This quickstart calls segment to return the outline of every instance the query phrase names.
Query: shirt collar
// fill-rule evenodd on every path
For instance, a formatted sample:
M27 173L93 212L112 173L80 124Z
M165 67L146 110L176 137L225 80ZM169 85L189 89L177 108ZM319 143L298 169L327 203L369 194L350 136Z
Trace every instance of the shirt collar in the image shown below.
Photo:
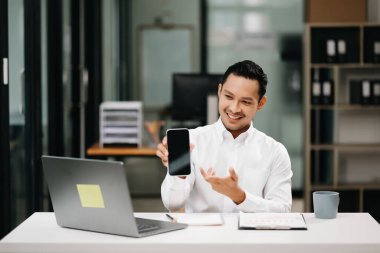
M220 117L219 117L218 121L215 123L214 123L216 130L217 135L220 142L221 144L223 140L223 136L224 134L227 130L223 124Z
M225 127L219 116L218 122L214 123L216 130L217 135L220 142L222 144L225 134L229 133L227 129ZM248 139L250 139L253 135L255 131L255 129L253 126L253 124L251 120L250 126L247 131L238 136L238 140L239 138L242 142L246 143Z

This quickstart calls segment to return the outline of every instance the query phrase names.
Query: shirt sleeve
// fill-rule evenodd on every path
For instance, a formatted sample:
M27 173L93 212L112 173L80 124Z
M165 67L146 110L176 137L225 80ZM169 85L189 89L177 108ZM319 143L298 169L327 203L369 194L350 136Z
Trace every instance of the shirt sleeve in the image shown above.
M186 201L193 187L195 179L194 171L192 165L192 170L190 175L186 176L186 179L182 179L176 176L172 176L167 173L165 178L161 186L161 197L164 205L169 211L174 212L180 209L185 206Z
M238 209L243 212L290 212L291 208L292 201L291 184L291 178L293 174L291 168L291 162L287 150L281 143L279 147L275 153L274 159L271 168L271 172L263 191L263 196L258 196L245 191L246 198L241 204L237 205Z
M185 206L187 198L188 198L193 188L195 180L195 176L194 171L195 165L194 161L196 160L196 151L193 150L191 153L191 171L190 175L186 176L186 179L182 179L176 176L172 176L167 172L166 176L161 186L161 197L164 205L169 211L173 212L178 211ZM197 129L189 129L190 141L191 144L195 144L194 135L197 131Z

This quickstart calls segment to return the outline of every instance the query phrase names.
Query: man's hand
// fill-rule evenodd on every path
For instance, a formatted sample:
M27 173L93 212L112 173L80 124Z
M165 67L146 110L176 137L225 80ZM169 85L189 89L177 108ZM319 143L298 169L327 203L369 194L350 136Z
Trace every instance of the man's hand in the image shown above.
M223 177L217 177L215 176L215 172L211 167L206 173L201 167L200 171L202 175L207 182L211 184L213 190L217 192L227 196L228 197L237 204L241 203L245 200L246 196L244 191L238 186L238 177L235 171L231 166L229 169L229 176Z
M165 136L160 144L158 144L156 152L156 155L161 159L162 163L165 167L168 167L168 152L167 141L167 137Z
M168 168L168 154L169 156L167 142L167 137L165 136L160 144L158 144L156 152L156 154L161 160L163 165L167 168ZM190 152L193 150L194 146L194 144L190 144ZM186 178L186 176L180 177L181 178Z

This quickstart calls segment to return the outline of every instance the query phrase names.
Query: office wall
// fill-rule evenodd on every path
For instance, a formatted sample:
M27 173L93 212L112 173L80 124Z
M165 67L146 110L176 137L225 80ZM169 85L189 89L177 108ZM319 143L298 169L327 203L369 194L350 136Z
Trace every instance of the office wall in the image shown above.
M132 13L131 11L132 19L131 18L132 26L132 40L131 65L131 74L130 72L133 88L133 97L138 99L138 75L139 71L137 63L138 63L138 58L137 31L139 26L149 24L151 25L155 23L155 18L161 18L164 23L169 23L179 25L192 25L194 28L194 41L200 41L200 5L198 0L194 1L182 0L132 0ZM194 47L193 58L194 56L194 71L200 71L200 43L196 43ZM168 92L163 90L162 92Z

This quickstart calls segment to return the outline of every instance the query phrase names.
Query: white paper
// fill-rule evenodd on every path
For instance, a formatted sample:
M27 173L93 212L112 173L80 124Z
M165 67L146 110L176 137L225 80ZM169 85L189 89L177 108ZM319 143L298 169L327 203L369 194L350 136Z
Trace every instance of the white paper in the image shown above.
M170 213L169 215L174 218L175 221L179 223L184 223L190 225L197 225L201 226L214 225L223 225L223 219L220 213Z
M302 214L298 213L239 213L239 228L246 229L307 229L306 224Z

